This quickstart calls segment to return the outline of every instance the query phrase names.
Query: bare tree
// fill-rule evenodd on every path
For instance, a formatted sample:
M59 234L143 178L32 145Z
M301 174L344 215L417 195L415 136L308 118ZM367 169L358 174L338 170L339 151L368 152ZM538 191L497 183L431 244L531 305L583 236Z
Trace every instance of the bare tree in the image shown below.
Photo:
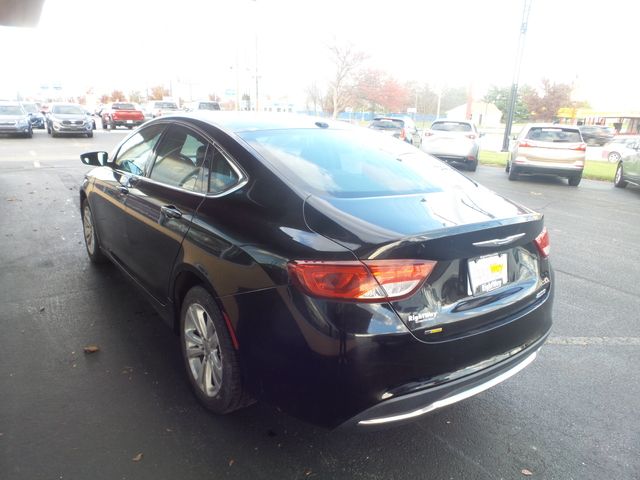
M125 96L123 92L119 90L113 90L110 96L113 101L116 102L120 101L124 101L126 100Z
M306 110L313 110L316 115L319 108L322 104L323 99L322 96L322 92L315 81L306 88Z
M333 118L336 118L338 114L348 106L352 98L354 82L354 74L367 57L365 53L355 50L352 45L347 44L343 46L337 45L332 45L328 47L335 67L335 73L333 78L329 83L329 95L331 99L331 109Z

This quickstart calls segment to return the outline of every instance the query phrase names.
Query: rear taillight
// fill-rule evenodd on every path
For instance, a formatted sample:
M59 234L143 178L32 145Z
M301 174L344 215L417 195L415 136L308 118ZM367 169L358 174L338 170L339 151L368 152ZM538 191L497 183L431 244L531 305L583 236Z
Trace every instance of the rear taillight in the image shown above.
M471 139L475 139L476 137L476 135L474 134L466 134L466 138L467 137Z
M397 300L411 295L418 289L431 273L436 264L436 261L414 260L374 260L372 261L340 261L336 262L314 261L293 261L288 264L290 274L304 291L314 296L331 299L373 303L378 302Z
M550 251L550 243L549 238L548 231L546 227L544 227L540 234L535 238L534 242L540 254L544 258L548 258Z
M586 152L587 145L585 143L581 143L581 144L575 147L572 147L571 150L581 151L585 151Z
M406 132L404 128L402 128L400 132L400 138L401 140L405 140L406 138Z
M532 145L525 141L521 141L520 143L519 141L518 147L522 148L531 147L532 147Z
M425 138L427 136L432 136L433 134L433 133L429 131L425 131L424 134Z

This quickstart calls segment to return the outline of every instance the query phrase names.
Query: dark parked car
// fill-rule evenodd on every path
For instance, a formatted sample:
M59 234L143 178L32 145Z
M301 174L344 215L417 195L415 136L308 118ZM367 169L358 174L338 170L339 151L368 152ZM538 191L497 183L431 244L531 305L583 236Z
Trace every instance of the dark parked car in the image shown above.
M112 261L139 286L164 318L179 334L187 376L198 399L213 412L226 413L248 404L253 399L267 400L293 415L323 426L354 425L368 427L405 421L476 394L512 376L533 361L550 330L554 279L549 262L549 238L541 215L501 197L410 145L343 122L225 112L205 112L162 117L149 122L123 140L109 157L105 151L81 155L83 163L97 167L87 173L79 191L86 248L92 262Z
M36 103L22 102L20 103L29 116L32 128L43 129L45 128L45 119L38 106Z
M90 138L93 137L94 121L85 109L79 105L75 104L67 104L61 103L51 105L46 116L46 120L47 132L53 137L57 137L63 135L85 135Z
M589 145L598 145L602 146L609 142L614 138L615 134L613 129L609 127L598 125L584 125L579 127L579 129L585 142Z
M624 152L626 153L619 159L614 180L614 186L621 188L625 188L629 182L637 186L640 186L640 139L637 139L635 142L627 144Z

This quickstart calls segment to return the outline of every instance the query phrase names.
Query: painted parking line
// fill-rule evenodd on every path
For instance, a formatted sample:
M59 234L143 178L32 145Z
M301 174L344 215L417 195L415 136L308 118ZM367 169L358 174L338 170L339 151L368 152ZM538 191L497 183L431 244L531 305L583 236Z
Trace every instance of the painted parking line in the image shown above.
M547 340L546 344L559 345L580 345L584 346L589 345L618 346L640 346L640 337L577 337L553 336Z

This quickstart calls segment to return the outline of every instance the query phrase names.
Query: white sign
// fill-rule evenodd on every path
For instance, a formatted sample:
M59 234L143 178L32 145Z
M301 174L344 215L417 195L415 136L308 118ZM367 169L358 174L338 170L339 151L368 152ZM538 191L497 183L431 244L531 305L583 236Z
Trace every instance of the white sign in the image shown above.
M407 108L407 113L417 113L417 109L414 107L411 107Z

